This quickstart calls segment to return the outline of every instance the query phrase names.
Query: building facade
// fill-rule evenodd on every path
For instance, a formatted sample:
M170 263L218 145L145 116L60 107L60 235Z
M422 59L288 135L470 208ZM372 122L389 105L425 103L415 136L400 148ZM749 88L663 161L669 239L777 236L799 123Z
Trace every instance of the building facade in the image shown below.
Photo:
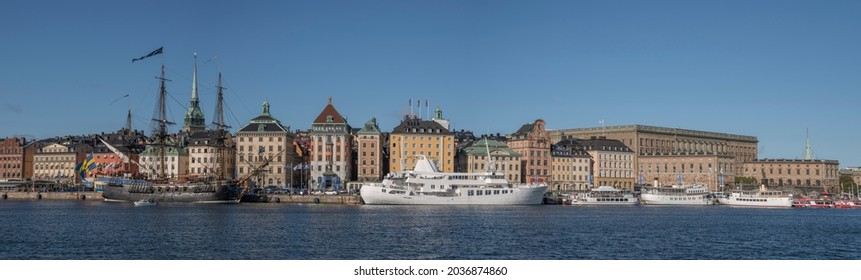
M510 148L503 142L483 138L467 145L459 152L456 170L461 170L461 172L474 173L492 172L503 175L505 179L512 183L521 183L520 173L521 155Z
M639 125L617 126L557 130L549 132L555 141L570 138L582 139L603 136L609 139L619 140L634 152L635 172L639 174L639 157L643 155L671 155L680 156L692 153L695 159L697 154L712 153L722 156L727 155L733 158L733 170L724 170L729 173L736 174L742 174L743 163L756 160L758 142L757 137L722 133Z
M290 127L284 125L270 114L270 104L266 100L262 106L262 113L236 132L235 138L236 148L235 160L237 177L241 178L249 175L258 167L263 165L266 161L270 161L269 165L262 170L256 177L251 179L258 186L276 186L282 188L293 188L300 184L299 173L301 162L295 148L295 142L296 136L290 131Z
M519 130L511 135L507 143L509 147L521 155L521 178L522 182L533 182L531 181L545 182L550 179L551 161L551 139L550 135L545 128L545 120L539 119L532 123L523 125Z
M348 176L351 175L353 142L350 126L347 121L335 108L330 97L327 105L314 121L309 132L311 150L310 151L310 180L312 189L341 189L346 188L346 183L352 179Z
M425 121L416 116L406 116L399 125L394 128L390 134L389 145L389 160L390 172L405 170L412 170L416 164L416 155L423 155L435 162L441 172L453 172L455 164L454 159L455 147L454 134L435 121Z
M770 187L792 187L810 191L820 191L837 192L839 189L839 162L835 160L802 160L780 159L763 159L754 161L743 163L743 176L757 179L760 184L765 184Z
M151 143L147 144L145 150L140 153L140 160L141 175L147 178L154 179L161 179L170 178L177 179L186 176L189 172L189 160L188 151L184 144L184 140L180 137L176 135L170 135L165 138L164 145Z
M83 182L75 170L76 163L81 163L94 149L90 146L85 144L69 142L63 143L58 143L48 144L36 150L34 156L34 176L36 180L54 181L63 184L74 184Z
M563 149L576 153L578 151L585 151L591 158L591 168L592 173L590 175L593 186L612 186L633 191L635 185L634 156L634 152L620 141L613 139L608 139L601 137L595 137L588 139L566 139L559 142L556 145Z
M384 134L380 130L376 118L372 118L356 133L357 143L357 177L358 181L371 182L380 182L385 174L383 167L385 160L383 149L385 144Z
M734 156L710 152L697 153L675 154L671 153L654 155L640 155L638 165L638 184L651 185L656 180L663 186L682 184L705 184L712 191L723 191L735 181L736 175L733 170L737 170Z
M553 191L568 192L579 192L588 191L591 187L588 180L591 173L591 156L587 153L578 151L574 152L567 150L560 146L554 145L551 151L552 164L551 175L551 179L548 184L549 190Z
M4 180L8 181L29 179L33 177L33 167L34 155L38 145L37 142L27 142L26 138L7 137L0 142L0 180Z
M234 177L236 165L236 147L233 137L229 131L221 130L205 130L191 132L188 137L189 167L189 176L200 178L214 178L221 179Z

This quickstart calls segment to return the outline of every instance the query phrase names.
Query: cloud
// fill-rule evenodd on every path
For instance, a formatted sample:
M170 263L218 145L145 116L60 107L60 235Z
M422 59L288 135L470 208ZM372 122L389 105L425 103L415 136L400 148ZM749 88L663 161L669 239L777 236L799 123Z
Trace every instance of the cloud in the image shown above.
M22 111L20 106L19 105L11 104L4 104L4 108L9 111L16 113L21 113Z

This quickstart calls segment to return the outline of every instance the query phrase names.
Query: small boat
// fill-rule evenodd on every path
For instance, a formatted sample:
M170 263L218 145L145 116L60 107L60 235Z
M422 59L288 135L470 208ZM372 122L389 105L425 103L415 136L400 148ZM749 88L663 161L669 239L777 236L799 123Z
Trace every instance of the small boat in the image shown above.
M142 199L133 203L135 204L133 205L142 207L145 206L155 206L158 204L152 199Z

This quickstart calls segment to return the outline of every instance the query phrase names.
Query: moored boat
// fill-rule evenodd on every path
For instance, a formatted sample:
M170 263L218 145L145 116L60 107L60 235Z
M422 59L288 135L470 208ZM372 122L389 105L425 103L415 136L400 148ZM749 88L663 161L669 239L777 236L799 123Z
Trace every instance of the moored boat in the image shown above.
M600 186L587 192L576 194L576 200L570 204L574 205L634 205L639 204L639 199L632 194L616 188L612 186Z
M644 205L714 205L715 199L707 187L703 185L674 185L670 187L657 187L645 188L640 195L640 203Z
M450 205L528 205L541 204L548 186L541 183L535 184L512 184L504 179L504 175L493 172L483 173L447 173L439 172L433 162L422 155L417 155L417 162L414 170L390 174L380 183L367 183L362 186L360 191L361 197L365 204Z
M722 205L754 207L783 207L788 208L793 206L793 200L792 195L784 193L780 191L768 191L763 185L759 191L734 191L727 196L718 198L718 202Z

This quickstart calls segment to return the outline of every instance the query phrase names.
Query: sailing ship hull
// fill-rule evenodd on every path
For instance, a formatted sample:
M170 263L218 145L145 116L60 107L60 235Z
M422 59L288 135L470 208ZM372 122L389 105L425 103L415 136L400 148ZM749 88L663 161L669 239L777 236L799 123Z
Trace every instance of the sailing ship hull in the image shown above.
M241 188L238 186L232 186L226 182L199 183L179 184L161 184L138 180L130 180L115 178L99 178L98 180L106 183L104 189L103 197L106 201L133 202L143 200L150 200L156 202L214 203L239 203L241 196Z
M411 191L407 192L402 189L396 188L386 187L382 185L368 184L362 186L360 193L365 204L404 205L536 205L541 204L547 187L543 186L510 188L506 189L480 188L462 188L448 195L434 195ZM477 195L479 189L483 194ZM503 194L502 190L509 190ZM490 192L490 194L484 194L485 191ZM474 195L468 195L471 191Z

